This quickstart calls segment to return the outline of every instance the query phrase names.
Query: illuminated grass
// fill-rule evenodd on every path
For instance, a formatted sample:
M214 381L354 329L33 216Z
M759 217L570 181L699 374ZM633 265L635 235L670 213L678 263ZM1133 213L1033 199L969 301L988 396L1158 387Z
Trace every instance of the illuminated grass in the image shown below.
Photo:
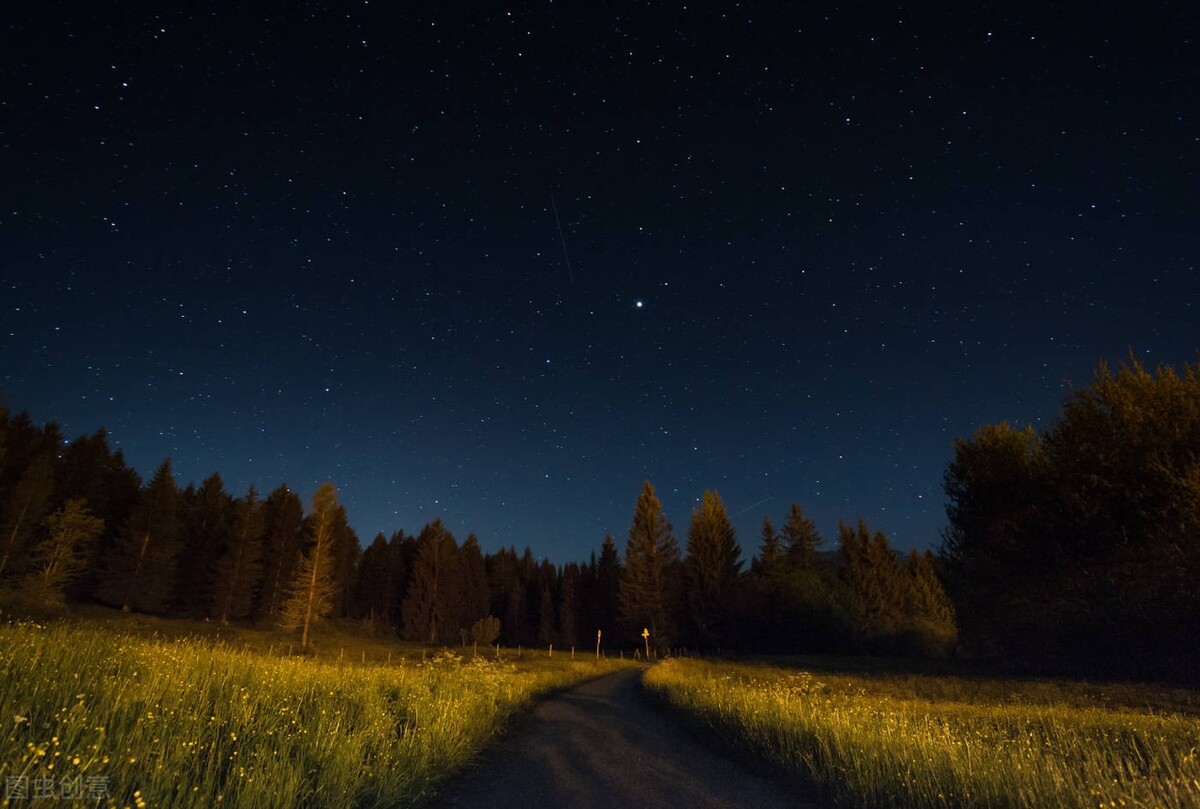
M31 799L35 785L100 777L108 784L111 806L361 807L411 805L429 794L434 785L476 753L507 719L537 694L598 675L614 665L535 658L527 668L480 659L466 662L451 654L440 654L426 663L355 665L268 656L196 641L137 638L99 629L25 623L0 627L0 778L26 776Z
M672 659L646 672L645 684L671 705L690 714L722 736L801 774L809 775L849 806L962 807L1120 807L1200 806L1200 718L1188 714L1086 705L1084 695L1096 689L994 680L980 686L973 681L931 677L932 689L914 677L833 677L831 683L804 671ZM1124 702L1132 699L1131 687L1118 688ZM997 701L981 702L971 694L977 690ZM920 694L929 689L944 695L935 700ZM1007 692L1012 698L1000 702L995 695Z

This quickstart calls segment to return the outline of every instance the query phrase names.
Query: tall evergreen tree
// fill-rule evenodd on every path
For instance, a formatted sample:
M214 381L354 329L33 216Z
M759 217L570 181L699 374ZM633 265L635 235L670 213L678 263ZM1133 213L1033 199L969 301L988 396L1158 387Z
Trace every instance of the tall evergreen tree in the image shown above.
M161 464L147 486L140 492L129 519L127 528L109 554L105 571L99 582L98 593L101 600L127 612L133 609L149 613L163 613L168 607L175 591L176 561L179 550L179 491L168 459Z
M48 511L54 486L54 455L52 449L46 448L36 454L21 474L16 484L4 500L0 516L0 579L22 573L29 559L28 553L36 531Z
M872 537L864 521L860 520L854 530L839 521L839 535L842 557L841 571L844 580L855 595L860 606L863 632L869 643L881 650L893 650L904 625L908 600L908 584L895 553L884 534L876 531Z
M620 618L620 586L623 570L619 551L611 535L606 535L602 545L596 571L594 600L596 605L596 617L595 626L587 626L582 628L589 633L600 630L612 637L617 629Z
M409 640L430 643L445 643L457 638L459 627L460 571L455 538L442 524L439 518L423 528L417 540L417 553L403 609L404 635Z
M397 584L395 577L398 568L393 558L397 550L380 531L363 553L357 572L354 590L354 615L393 629L396 625L394 616Z
M793 502L782 530L782 537L789 564L800 567L812 567L816 561L816 552L823 541L812 520L805 517L800 507Z
M638 634L643 628L649 631L651 644L660 652L668 649L675 638L680 590L681 566L679 549L651 483L646 480L635 506L634 518L628 536L625 563L619 590L620 613L627 628Z
M580 578L580 566L576 563L569 563L564 565L560 579L558 600L559 604L559 616L558 621L560 638L564 646L571 647L578 645L579 637L577 630L577 621L579 609L578 597Z
M284 485L280 485L267 497L263 507L264 531L264 569L256 613L259 620L277 620L302 552L304 515L302 502L297 494Z
M331 482L325 482L314 493L309 524L310 545L294 574L281 612L280 625L288 630L302 629L301 647L307 648L311 624L329 615L334 608L338 594L334 571L333 545L336 539L335 530L340 508L335 487Z
M491 603L486 566L478 540L474 533L470 533L459 549L458 555L460 567L461 595L461 613L458 623L463 630L469 630L479 620L487 617L490 613Z
M539 617L538 626L538 644L542 646L548 646L554 643L557 637L556 607L553 596L553 591L547 581L543 580L539 591L538 608Z
M208 614L214 602L213 577L217 561L224 553L229 542L234 510L233 498L226 491L221 476L215 472L204 480L198 490L190 486L181 495L182 546L179 558L180 572L175 600L177 609L184 614L198 618Z
M764 515L761 532L762 541L759 548L758 556L752 563L752 571L767 576L772 576L777 574L783 562L784 554L781 537L775 530L769 515Z
M693 511L688 534L685 565L686 589L689 622L698 642L709 643L721 640L734 606L735 590L742 565L740 549L723 503L716 492L705 490L698 508Z
M259 501L256 489L251 485L246 495L234 503L232 529L228 535L228 541L222 555L216 560L213 581L213 612L222 624L228 624L230 620L247 618L252 611L254 596L262 574L263 536L264 523L263 504Z

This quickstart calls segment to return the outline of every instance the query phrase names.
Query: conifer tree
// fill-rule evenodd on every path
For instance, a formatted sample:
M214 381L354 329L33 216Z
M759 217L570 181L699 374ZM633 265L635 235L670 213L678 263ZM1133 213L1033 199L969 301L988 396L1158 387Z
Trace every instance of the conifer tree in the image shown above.
M542 646L548 646L554 643L557 637L556 612L553 596L553 592L548 582L543 581L540 590L538 608L539 615L538 628L538 643Z
M460 595L459 582L460 571L455 538L442 524L439 518L423 528L417 540L417 552L403 608L404 634L408 640L437 644L450 641L458 635L459 600Z
M215 472L202 482L198 490L190 486L182 493L180 500L182 546L179 558L180 573L175 601L179 611L194 618L208 614L214 602L213 577L217 561L224 553L229 541L234 509L233 499L225 490L221 476Z
M760 545L758 555L752 564L753 571L767 577L777 574L783 561L784 555L781 537L775 530L769 515L764 515L761 532L762 541Z
M390 544L381 531L363 552L357 572L354 590L354 615L395 629L396 579L397 566L393 557L398 553L398 547Z
M646 628L650 633L650 642L658 651L668 649L675 637L681 573L679 549L651 483L646 480L635 506L635 513L628 537L625 563L619 587L619 599L621 616L628 629L636 634Z
M267 498L263 506L264 534L264 569L256 613L258 618L273 621L277 619L302 552L304 516L302 503L297 494L284 485L280 485Z
M868 641L877 647L887 649L889 643L894 644L905 619L908 596L908 584L895 553L884 534L876 531L873 537L861 518L854 530L839 521L839 537L841 545L843 578L854 594L860 606L863 631Z
M339 508L336 489L331 482L325 482L314 493L310 518L310 546L294 573L280 616L280 625L287 630L302 629L301 647L307 648L310 628L313 623L327 617L334 608L338 593L334 573L333 544L335 540L335 529Z
M610 634L616 631L620 617L619 594L623 570L619 551L612 536L606 534L596 568L594 602L596 606L596 625L582 628L590 634L598 629Z
M98 594L101 600L127 612L133 609L149 613L163 613L168 607L175 591L176 563L179 550L179 493L169 459L162 463L148 485L142 489L131 513L127 528L109 554L105 572L99 583Z
M36 454L21 474L16 484L4 499L3 507L0 511L0 578L9 577L21 573L29 560L28 553L37 528L45 516L54 487L54 455L52 450L44 449Z
M262 574L263 532L264 523L263 506L252 484L246 495L235 502L232 526L224 552L216 562L213 580L213 612L222 624L228 624L231 619L244 619L251 614L254 595Z
M806 518L797 504L793 503L781 532L786 554L789 564L798 567L812 567L816 561L816 551L823 541L812 520Z
M559 610L558 624L560 637L563 644L568 647L573 647L577 645L579 640L577 629L578 623L579 602L578 598L580 577L580 566L576 563L569 563L564 566L560 577Z
M716 492L705 490L698 508L693 511L688 534L685 565L686 590L689 620L699 642L711 642L720 638L734 604L734 592L742 565L740 549L723 503Z
M459 549L461 592L461 614L458 622L461 627L468 630L478 621L489 616L491 606L487 572L482 552L477 538L474 533L470 533Z

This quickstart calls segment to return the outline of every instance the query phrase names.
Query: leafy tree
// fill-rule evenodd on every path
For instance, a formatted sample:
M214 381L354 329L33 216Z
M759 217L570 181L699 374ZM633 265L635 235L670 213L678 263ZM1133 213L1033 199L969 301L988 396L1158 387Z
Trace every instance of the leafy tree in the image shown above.
M307 649L310 625L326 617L333 611L338 594L334 571L334 554L335 530L340 508L335 487L331 482L325 482L314 493L309 523L310 546L295 572L280 617L281 627L292 630L302 629L301 647Z
M257 615L260 619L276 620L279 614L302 553L304 516L302 502L297 494L284 485L280 486L267 497L263 507L264 531L264 570L258 602Z
M686 546L687 556L684 564L689 619L698 641L711 642L721 638L734 605L735 591L742 565L740 549L723 503L716 492L704 491L698 508L693 511Z
M176 561L179 550L179 491L168 459L161 464L147 486L140 492L129 519L127 529L114 546L108 558L105 572L99 583L98 594L101 600L127 612L133 609L149 613L161 613L166 610L175 591Z
M27 578L23 587L28 598L43 603L59 604L63 602L65 584L81 573L86 563L82 551L104 528L103 520L91 514L85 499L71 499L46 519L48 533L33 551L35 569Z
M257 491L252 485L245 496L234 503L232 529L228 535L228 541L220 558L216 561L213 582L213 612L222 624L228 624L231 619L244 619L251 614L255 591L261 578L262 568L264 518L263 505L259 500Z
M489 615L474 622L470 629L469 640L476 644L488 646L495 643L501 633L501 622L493 616Z
M458 635L460 584L460 571L455 538L442 524L439 518L423 528L417 540L417 553L403 609L404 635L409 640L431 643L446 642Z
M619 588L620 617L631 631L636 632L643 628L649 629L652 644L660 651L668 649L675 638L681 565L679 550L651 482L645 481L636 504L634 516L627 540L626 557Z

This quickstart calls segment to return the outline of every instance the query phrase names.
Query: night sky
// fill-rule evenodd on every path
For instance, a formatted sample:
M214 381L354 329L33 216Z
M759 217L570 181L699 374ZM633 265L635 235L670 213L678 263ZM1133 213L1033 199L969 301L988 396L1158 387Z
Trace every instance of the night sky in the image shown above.
M762 518L798 502L831 540L838 520L864 518L901 548L937 546L945 519L941 479L955 439L992 420L1048 425L1071 387L1086 384L1100 359L1184 363L1200 348L1200 26L1194 4L976 4L846 5L800 12L789 3L288 3L236 10L147 11L129 3L44 3L4 12L0 68L0 391L9 409L59 423L69 438L103 427L144 479L169 455L182 486L218 470L234 495L287 483L307 500L319 482L332 478L364 545L377 531L415 531L438 515L461 538L474 529L485 550L526 545L557 563L584 558L611 531L623 545L642 480L652 479L680 538L703 489L720 491L749 556Z

